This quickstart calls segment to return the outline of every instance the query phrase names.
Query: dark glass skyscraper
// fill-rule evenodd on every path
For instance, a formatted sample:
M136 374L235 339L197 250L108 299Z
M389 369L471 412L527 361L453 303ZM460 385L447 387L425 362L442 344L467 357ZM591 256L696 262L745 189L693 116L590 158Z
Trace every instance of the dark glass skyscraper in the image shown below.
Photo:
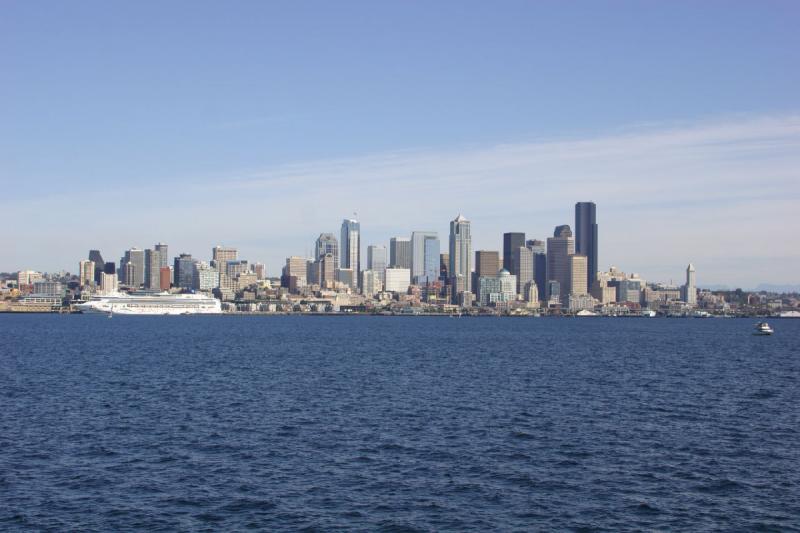
M516 275L518 273L514 270L513 257L514 251L521 247L525 247L525 233L513 232L504 233L503 238L503 268L507 270L512 274Z
M94 275L95 283L99 286L104 271L105 263L99 250L90 250L88 259L94 262L95 266L95 270Z
M593 286L596 274L598 270L598 226L596 222L596 204L593 202L578 202L575 206L575 253L581 255L587 256L588 267L587 270L587 287L591 288Z

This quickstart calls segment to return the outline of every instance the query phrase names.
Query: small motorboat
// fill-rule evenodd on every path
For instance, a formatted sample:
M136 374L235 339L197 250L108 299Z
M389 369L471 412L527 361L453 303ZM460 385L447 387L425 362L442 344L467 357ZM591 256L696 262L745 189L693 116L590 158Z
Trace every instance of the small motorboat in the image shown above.
M760 322L755 325L755 330L752 335L772 335L774 331L769 325L768 323L764 322Z

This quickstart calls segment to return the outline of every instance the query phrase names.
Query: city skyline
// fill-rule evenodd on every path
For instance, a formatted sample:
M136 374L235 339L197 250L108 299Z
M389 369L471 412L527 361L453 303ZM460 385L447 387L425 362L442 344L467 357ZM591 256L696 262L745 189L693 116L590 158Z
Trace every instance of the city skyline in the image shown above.
M339 235L339 222L355 211L363 225L363 244L382 243L418 228L436 230L445 250L448 222L460 211L473 222L473 249L502 249L497 236L512 231L545 240L554 225L573 220L568 206L585 199L603 206L600 270L614 263L668 282L692 260L707 284L750 287L763 283L798 284L800 237L793 228L800 191L800 72L796 67L798 5L792 2L679 4L587 3L566 7L557 3L508 3L501 9L479 3L394 6L358 2L316 6L312 14L301 6L252 3L234 9L177 1L165 7L146 3L113 7L91 1L68 7L9 1L0 24L4 66L0 88L0 181L15 193L0 211L0 224L13 230L13 245L0 258L0 269L74 270L74 249L122 250L163 240L185 251L199 251L222 241L265 263L273 274L289 255L306 255L320 230ZM148 27L148 40L129 29Z

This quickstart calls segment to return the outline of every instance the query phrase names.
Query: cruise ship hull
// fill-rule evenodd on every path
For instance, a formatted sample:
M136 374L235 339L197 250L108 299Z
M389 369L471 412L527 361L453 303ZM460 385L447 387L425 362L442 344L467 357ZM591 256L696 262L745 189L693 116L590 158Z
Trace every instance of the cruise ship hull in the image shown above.
M141 296L133 295L116 294L105 296L96 296L86 302L75 306L84 313L96 313L126 315L182 315L205 314L218 314L222 312L220 301L216 298L193 294L179 295L162 294Z

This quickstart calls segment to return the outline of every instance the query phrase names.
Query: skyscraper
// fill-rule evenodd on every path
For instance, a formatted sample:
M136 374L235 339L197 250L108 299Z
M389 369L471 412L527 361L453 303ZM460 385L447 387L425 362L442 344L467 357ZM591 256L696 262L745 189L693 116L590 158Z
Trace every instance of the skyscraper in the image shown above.
M535 268L535 264L534 259L535 255L532 249L526 246L522 246L513 251L513 265L514 269L517 273L517 293L524 295L526 285L534 280Z
M361 268L360 257L360 223L354 219L344 219L342 223L341 230L340 253L341 257L339 265L343 269L352 269L357 279Z
M382 285L385 281L385 270L387 266L387 251L385 246L370 245L367 249L367 269L375 272Z
M684 292L684 300L688 306L696 306L697 302L696 280L695 267L690 263L686 270L686 282L683 288Z
M588 294L588 286L586 272L588 261L586 256L575 254L569 257L570 291L568 295L583 296Z
M390 250L389 265L393 268L402 268L411 269L411 241L409 238L401 237L394 237L390 239Z
M547 275L548 281L555 281L559 282L560 298L564 304L570 293L570 281L569 256L575 254L575 243L573 235L569 225L556 226L553 237L547 239ZM546 295L546 299L550 300L551 295L549 291ZM551 285L547 284L548 291Z
M463 276L465 286L463 291L470 292L472 287L471 283L472 257L471 226L470 221L460 214L450 223L449 246L449 277Z
M545 294L547 278L546 272L547 266L546 252L545 243L540 240L532 239L526 241L526 245L533 253L534 268L533 266L534 278L538 291L540 291L542 297Z
M160 264L160 268L169 267L168 260L168 245L164 243L159 243L154 246L155 250L159 252Z
M90 250L88 259L94 263L94 281L97 286L99 286L101 281L102 274L104 269L105 263L99 250Z
M328 254L333 255L333 266L334 270L339 267L339 246L338 241L332 233L321 233L315 243L315 253L314 258L316 262ZM329 281L333 281L332 276Z
M475 252L475 268L474 277L472 285L473 292L478 293L478 280L482 277L489 277L496 276L500 268L500 256L498 251L479 250Z
M436 232L426 231L414 231L411 238L412 248L411 260L412 264L412 282L416 284L423 284L435 282L439 276L440 249L438 235Z
M128 287L137 288L144 284L145 266L145 254L143 250L136 248L131 248L125 252L121 265L121 272L124 276L123 280Z
M95 265L93 261L89 260L81 260L79 263L79 272L80 286L83 287L89 286L94 284L95 274Z
M159 290L161 285L160 280L160 253L154 249L147 249L145 252L144 279L145 288Z
M515 232L510 232L508 233L504 233L503 238L503 267L513 275L517 274L513 269L513 257L514 251L520 247L525 246L525 233Z
M575 243L576 253L587 256L587 285L590 289L598 271L598 226L596 222L596 204L593 202L579 202L575 204Z
M194 260L190 254L183 253L174 258L174 280L175 286L185 289L190 289L194 287L195 283L194 281L195 267L196 260Z

